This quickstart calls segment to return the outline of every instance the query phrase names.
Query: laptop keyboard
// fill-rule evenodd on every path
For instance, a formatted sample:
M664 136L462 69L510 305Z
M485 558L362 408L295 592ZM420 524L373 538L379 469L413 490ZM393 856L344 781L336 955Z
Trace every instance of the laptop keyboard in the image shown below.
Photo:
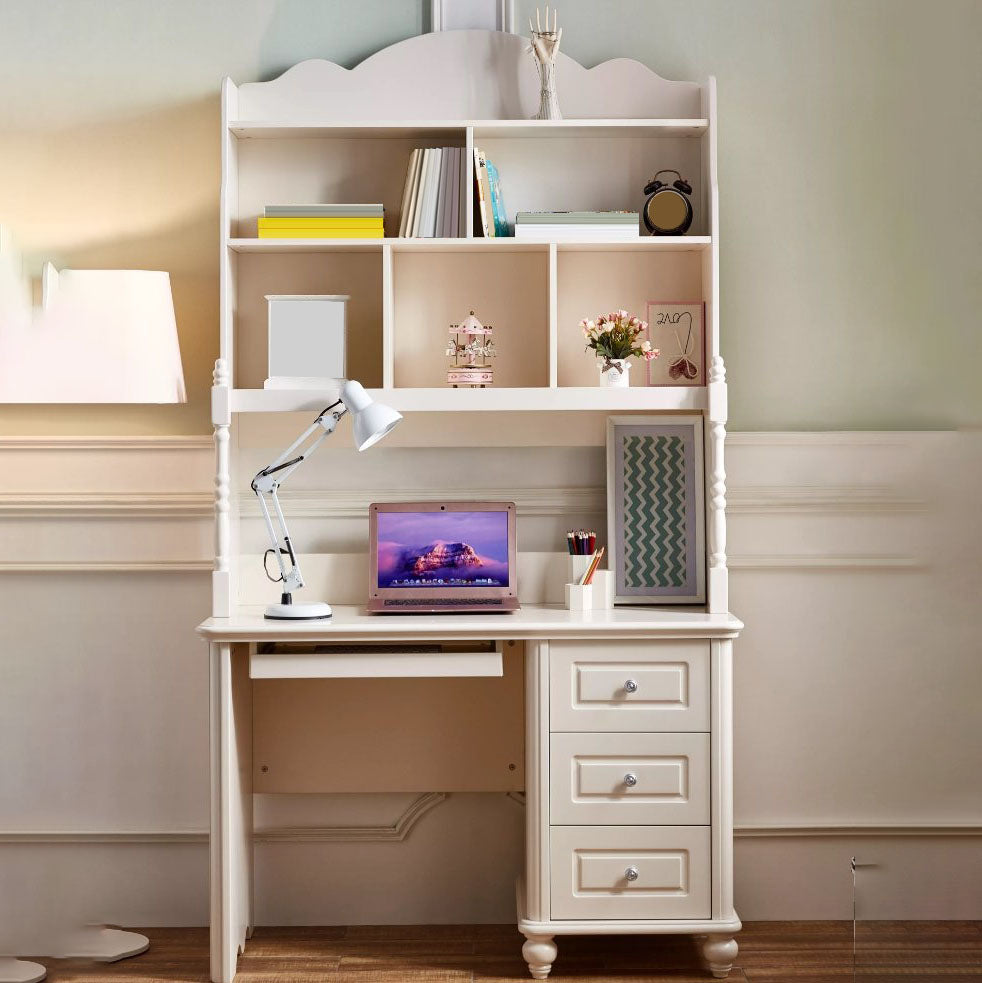
M499 598L479 598L466 600L449 598L436 598L426 599L419 598L415 599L387 599L383 602L385 607L438 607L443 606L450 607L473 606L501 606L503 600Z

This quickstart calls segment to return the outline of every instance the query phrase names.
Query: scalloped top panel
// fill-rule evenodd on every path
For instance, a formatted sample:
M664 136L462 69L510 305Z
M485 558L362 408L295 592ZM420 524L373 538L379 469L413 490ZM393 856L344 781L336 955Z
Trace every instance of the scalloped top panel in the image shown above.
M272 81L240 85L236 104L229 107L232 118L257 122L456 120L529 119L539 110L539 79L526 37L491 31L445 31L419 35L384 49L350 70L324 60L306 60ZM699 118L703 116L700 85L663 79L638 61L614 58L589 70L561 52L557 65L557 87L561 109L565 118Z

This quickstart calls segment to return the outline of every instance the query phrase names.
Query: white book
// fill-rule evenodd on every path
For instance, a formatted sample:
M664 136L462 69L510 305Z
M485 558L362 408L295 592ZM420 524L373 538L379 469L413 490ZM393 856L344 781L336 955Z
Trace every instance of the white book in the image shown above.
M640 238L639 231L632 227L610 227L557 225L553 226L537 225L532 227L516 226L515 237L523 239L578 240L588 239L593 240L633 240Z
M457 170L457 156L460 148L447 148L446 157L448 158L447 177L446 203L443 232L443 236L449 238L453 237L455 225L454 221L455 207L457 196L456 174Z
M453 173L452 169L453 153L453 147L444 148L442 176L443 180L441 188L441 210L439 218L437 234L441 237L448 237L448 232L452 208Z
M436 215L438 202L439 180L442 161L442 148L434 148L431 152L431 166L427 175L426 186L424 190L423 215L420 236L433 238L436 234Z
M444 236L444 227L446 215L448 172L448 168L450 156L450 148L441 148L441 163L439 173L437 192L434 236L440 237Z
M474 152L475 213L474 218L476 235L479 227L481 237L493 237L493 217L490 210L491 206L486 165L486 156L479 148L475 147Z
M286 204L268 205L264 207L264 217L383 217L384 213L383 203L313 203L311 204Z
M419 149L413 149L407 170L403 196L401 205L399 234L400 238L406 236L411 215L410 208L412 199L413 183L421 154Z
M457 237L459 228L460 180L460 170L461 148L452 148L451 155L451 176L450 195L451 199L446 233L447 237Z
M466 237L470 233L466 227L467 203L467 196L471 189L471 185L468 179L468 160L466 148L460 150L459 177L460 183L458 209L458 224L456 234L460 237Z
M421 155L421 163L419 177L415 190L413 214L413 220L408 234L411 238L421 236L422 220L422 208L425 186L432 163L432 149L423 149Z

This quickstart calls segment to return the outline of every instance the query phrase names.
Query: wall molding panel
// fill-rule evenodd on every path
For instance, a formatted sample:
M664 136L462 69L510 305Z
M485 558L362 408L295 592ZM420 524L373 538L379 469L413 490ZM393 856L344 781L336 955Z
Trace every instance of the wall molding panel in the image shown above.
M78 491L74 492L22 492L14 493L0 492L0 520L8 518L49 520L63 518L114 519L124 521L145 518L165 519L212 518L214 505L212 496L201 492L170 492L166 493Z
M197 560L152 560L142 561L112 560L98 561L52 560L34 561L0 558L0 574L57 573L108 573L163 573L178 574L211 572L213 565L211 559Z
M27 519L90 518L134 519L139 518L210 518L214 504L210 494L199 492L142 493L79 491L75 492L0 492L0 518L13 517ZM925 501L888 494L889 490L856 485L832 487L788 486L762 487L738 486L730 490L726 512L732 516L747 514L840 514L915 513L927 510ZM520 513L527 516L557 516L605 512L605 488L568 486L549 488L454 488L454 497L515 501ZM340 491L329 489L294 492L284 489L279 496L287 514L299 518L363 518L367 512L367 504L378 491L370 489ZM254 518L260 516L258 505L250 495L238 495L241 515ZM420 501L438 501L441 496L412 492Z
M980 550L968 531L943 526L942 495L978 486L955 434L835 433L728 434L729 561L734 609L748 624L736 654L736 816L737 901L743 918L847 918L849 856L870 862L865 917L982 917L982 892L967 879L982 858L982 823L961 821L982 811L975 792L951 789L949 774L978 774L977 711L970 703L979 669L952 598L970 595ZM147 887L133 886L118 913L143 904L147 924L180 924L188 911L205 911L208 795L197 796L207 764L207 733L194 737L207 715L206 652L192 630L208 603L200 585L213 564L213 445L211 437L0 438L0 567L10 616L0 619L17 686L0 690L0 711L37 747L51 735L35 673L65 681L66 712L79 715L109 679L122 711L110 731L96 719L84 720L85 734L111 766L67 800L63 790L77 773L76 748L60 734L0 834L0 881L16 869L18 852L84 868L96 851L107 879L137 863ZM378 922L394 916L449 922L462 915L499 921L511 918L511 869L520 851L522 796L431 794L405 799L280 802L259 827L264 923ZM566 520L604 524L603 460L598 446L552 448L533 479L525 456L488 446L468 464L453 497L516 500L531 565L522 578L531 588L564 566L560 554L545 553ZM332 559L313 553L305 564L311 591L340 599L346 588L342 567L356 561L366 502L382 497L415 496L425 458L408 478L375 459L342 474L354 487L329 487L330 454L303 474L313 487L291 485L282 496L300 541L345 544ZM482 908L469 909L464 884L445 900L396 882L391 851L425 879L450 841L466 857L475 836L490 846L473 871L488 888ZM62 652L51 648L69 628L40 626L23 613L50 605L53 589L71 597L76 583L88 624ZM152 811L127 792L151 747L159 747L171 793ZM262 533L255 500L244 487L236 497L250 542ZM926 736L941 727L951 743L952 766L939 771ZM187 715L196 722L169 751L156 735ZM153 732L138 709L154 679ZM915 720L897 719L898 700L922 707ZM161 625L150 646L139 645L146 618ZM370 897L358 893L367 876L388 888ZM826 821L829 796L834 796L839 820ZM136 613L117 621L119 597ZM817 613L814 632L800 630ZM243 576L262 577L256 563ZM802 767L815 779L802 786Z
M408 837L421 818L448 799L447 793L431 792L419 795L391 824L375 825L272 827L255 830L254 842L288 842L299 843L322 842L368 842L401 843Z
M927 565L913 556L884 554L880 555L841 555L833 553L809 554L732 554L728 554L728 566L731 570L778 571L794 570L816 572L859 572L863 571L896 572L926 569Z
M737 839L864 838L937 838L941 837L982 838L982 823L960 824L926 822L915 824L835 824L801 825L795 824L735 825L734 834ZM426 793L418 797L392 824L337 826L273 826L257 829L253 838L256 843L305 843L404 842L424 815L448 798L447 793ZM133 844L207 844L208 829L193 830L128 830L0 831L0 846L16 844L57 845ZM505 797L524 807L524 793L505 793Z
M101 452L110 451L116 453L140 451L169 451L192 452L213 449L213 438L209 435L193 435L189 436L171 435L123 436L0 436L0 453L16 451Z

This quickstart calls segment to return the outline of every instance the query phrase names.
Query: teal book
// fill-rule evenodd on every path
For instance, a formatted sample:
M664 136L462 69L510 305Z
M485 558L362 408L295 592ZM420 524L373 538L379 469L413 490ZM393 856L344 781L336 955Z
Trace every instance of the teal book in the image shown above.
M496 237L506 237L510 235L500 184L500 173L489 158L486 163L491 194L492 211Z

